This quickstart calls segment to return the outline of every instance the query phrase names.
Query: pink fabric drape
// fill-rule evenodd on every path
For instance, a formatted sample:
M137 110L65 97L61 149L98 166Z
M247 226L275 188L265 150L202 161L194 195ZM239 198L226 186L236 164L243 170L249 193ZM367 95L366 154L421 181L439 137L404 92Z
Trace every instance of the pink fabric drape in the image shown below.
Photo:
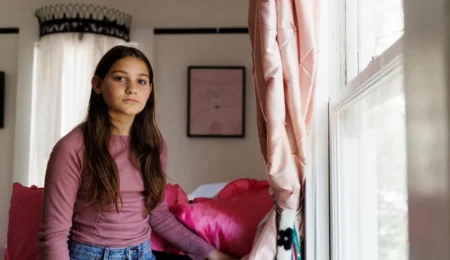
M261 151L266 163L266 169L273 196L278 206L282 208L285 213L290 212L291 216L287 218L281 213L279 225L291 225L300 226L302 216L296 214L299 207L299 200L304 185L306 160L305 155L305 145L308 128L312 118L316 71L318 6L318 0L250 0L249 11L249 29L252 48L253 70L252 70L257 102L257 120ZM274 207L267 215L259 233L255 239L252 251L245 259L290 259L291 251L284 255L277 251L277 214ZM304 236L303 227L300 233Z

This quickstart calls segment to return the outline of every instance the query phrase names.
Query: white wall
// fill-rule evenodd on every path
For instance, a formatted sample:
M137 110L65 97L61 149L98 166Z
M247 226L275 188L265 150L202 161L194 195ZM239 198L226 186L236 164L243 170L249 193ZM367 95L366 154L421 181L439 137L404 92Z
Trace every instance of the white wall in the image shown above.
M0 35L0 71L4 71L6 76L5 97L5 115L4 128L0 130L0 215L0 258L3 257L4 246L6 243L6 238L8 218L8 207L10 198L12 178L13 154L15 117L16 99L17 69L18 43L19 39L18 35L10 34L12 35Z
M155 35L153 53L155 58L153 62L155 73L155 90L158 96L158 115L159 125L168 145L168 174L172 181L178 183L188 192L192 191L197 185L205 183L227 181L241 177L265 178L265 170L259 146L256 125L256 110L255 99L251 75L251 48L248 35ZM187 119L187 69L189 65L246 66L246 135L245 139L201 138L190 138L186 137Z

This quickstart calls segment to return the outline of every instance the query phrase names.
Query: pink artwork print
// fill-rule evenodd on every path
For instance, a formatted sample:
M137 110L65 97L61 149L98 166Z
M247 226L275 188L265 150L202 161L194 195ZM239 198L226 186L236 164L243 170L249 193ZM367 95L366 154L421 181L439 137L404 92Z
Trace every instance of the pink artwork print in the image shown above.
M189 70L189 96L189 115L188 136L238 137L244 137L244 113L245 67L190 67Z

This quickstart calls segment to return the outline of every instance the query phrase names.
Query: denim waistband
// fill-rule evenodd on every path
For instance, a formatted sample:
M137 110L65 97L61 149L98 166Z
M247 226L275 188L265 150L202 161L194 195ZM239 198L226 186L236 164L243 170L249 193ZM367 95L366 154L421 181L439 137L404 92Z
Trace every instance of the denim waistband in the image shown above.
M70 257L77 259L102 260L116 260L139 259L144 259L146 260L148 255L152 256L151 249L151 244L149 240L146 241L138 245L134 246L120 248L106 247L99 246L86 244L77 242L69 239L69 247Z

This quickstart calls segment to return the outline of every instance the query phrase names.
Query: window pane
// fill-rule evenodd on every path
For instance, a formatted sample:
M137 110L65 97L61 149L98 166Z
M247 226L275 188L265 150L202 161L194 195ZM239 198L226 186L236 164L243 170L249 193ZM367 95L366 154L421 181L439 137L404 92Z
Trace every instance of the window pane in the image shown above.
M403 0L358 0L358 15L359 27L358 31L359 53L359 71L362 71L372 59L380 55L394 43L403 35L404 24L403 9Z
M338 184L338 232L337 237L342 259L349 260L408 260L407 204L405 109L402 72L393 72L371 87L370 91L363 94L338 111L338 130L337 137L338 143L337 172Z
M345 12L346 19L345 28L346 36L345 36L346 64L346 82L348 83L364 70L371 61L380 55L402 37L404 29L403 0L344 0L346 5Z

